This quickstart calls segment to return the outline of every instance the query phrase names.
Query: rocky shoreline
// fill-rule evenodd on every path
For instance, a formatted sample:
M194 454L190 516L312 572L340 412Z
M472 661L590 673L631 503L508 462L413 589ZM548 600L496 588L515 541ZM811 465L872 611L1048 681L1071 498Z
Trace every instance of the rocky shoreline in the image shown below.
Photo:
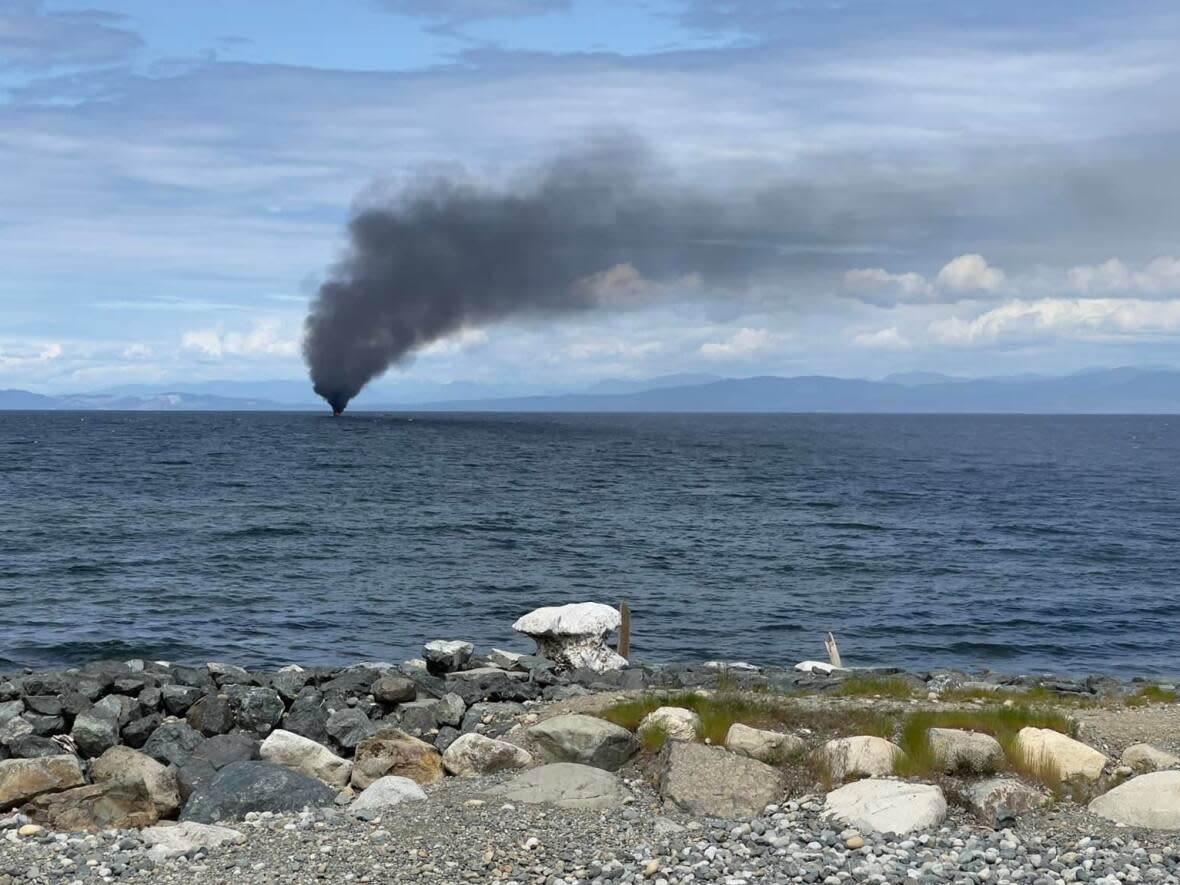
M516 624L546 656L477 649L462 641L430 641L417 661L255 672L220 662L197 666L148 661L98 662L60 671L0 673L0 885L41 882L516 882L520 883L691 882L1180 882L1180 710L1174 683L1140 680L837 668L813 661L786 669L736 662L642 665L620 659L605 643L618 614L605 606L576 606L532 612Z

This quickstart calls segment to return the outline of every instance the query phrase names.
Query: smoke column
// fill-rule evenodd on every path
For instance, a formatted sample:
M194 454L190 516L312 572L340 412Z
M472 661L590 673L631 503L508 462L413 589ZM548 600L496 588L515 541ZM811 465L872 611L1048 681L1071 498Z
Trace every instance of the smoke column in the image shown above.
M359 209L349 224L349 248L318 290L306 322L304 352L315 390L338 413L371 380L435 340L465 328L515 316L546 316L598 309L619 309L645 302L679 284L732 284L780 254L764 248L735 247L734 243L765 227L766 215L777 211L778 200L763 201L753 211L739 212L676 185L642 145L625 137L596 140L582 150L558 157L500 190L481 187L461 178L438 178L378 206Z

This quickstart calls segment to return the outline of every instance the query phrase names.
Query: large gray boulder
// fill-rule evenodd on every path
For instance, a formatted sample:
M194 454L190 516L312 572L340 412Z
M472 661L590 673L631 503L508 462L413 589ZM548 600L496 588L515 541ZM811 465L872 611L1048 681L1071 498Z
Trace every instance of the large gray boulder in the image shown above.
M1159 771L1135 777L1093 800L1088 807L1091 812L1104 818L1126 826L1162 830L1180 830L1180 771Z
M459 737L448 746L442 757L444 767L450 774L466 777L481 776L504 770L524 768L532 764L532 755L516 745L475 733L468 733Z
M249 812L283 812L298 811L308 807L331 806L337 792L321 782L280 765L264 761L243 761L229 764L191 796L181 815L181 820L190 820L202 823L215 823L225 820L240 820Z
M198 732L185 722L164 723L154 730L142 748L143 752L162 763L181 766L205 740Z
M865 779L846 785L828 794L825 805L826 811L844 825L869 832L904 834L920 830L933 829L942 823L947 813L947 804L941 790L935 786L888 779Z
M803 740L793 735L754 728L735 722L726 733L725 746L729 751L769 764L778 764L803 752L805 746Z
M990 827L997 828L1010 825L1017 817L1044 806L1049 798L1043 793L1014 778L998 777L975 782L967 786L962 795L965 804L980 822Z
M981 733L956 729L930 728L927 733L930 749L944 771L949 773L960 772L980 774L993 773L1001 767L1005 759L1002 747L994 737Z
M41 794L63 790L85 784L85 778L78 757L63 754L49 757L0 760L0 812L13 808Z
M1180 768L1180 758L1145 743L1128 746L1123 752L1120 760L1122 764L1137 772L1148 772L1176 768Z
M833 782L838 783L852 778L865 777L885 777L894 773L898 761L904 757L904 751L892 742L876 736L855 736L830 740L816 750L815 757L818 765L826 771Z
M663 751L659 787L660 794L665 800L694 815L731 819L755 817L767 806L781 801L784 789L780 773L772 767L754 759L738 755L721 748L670 740Z
M639 749L639 741L630 731L598 717L576 714L569 714L554 717L536 724L526 730L526 739L540 757L549 762L571 762L589 765L609 771L618 771Z
M565 671L584 669L600 672L621 669L628 663L606 645L606 637L621 624L621 615L615 608L597 603L578 603L561 606L539 608L523 616L513 624L513 629L533 638L537 645L538 654L553 661L558 670Z
M598 768L572 763L553 763L524 772L501 786L491 790L490 794L511 803L548 804L570 809L593 810L614 808L622 805L631 794L615 775Z

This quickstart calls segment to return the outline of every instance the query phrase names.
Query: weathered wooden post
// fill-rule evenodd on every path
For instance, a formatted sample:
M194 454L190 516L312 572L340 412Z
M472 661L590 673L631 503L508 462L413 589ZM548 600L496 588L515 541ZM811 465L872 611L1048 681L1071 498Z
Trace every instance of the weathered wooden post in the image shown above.
M618 639L616 651L619 656L629 659L630 627L631 615L628 603L624 600L620 606L620 611L621 619Z
M825 644L831 665L838 669L843 669L842 663L837 643L834 634L829 631L825 640Z

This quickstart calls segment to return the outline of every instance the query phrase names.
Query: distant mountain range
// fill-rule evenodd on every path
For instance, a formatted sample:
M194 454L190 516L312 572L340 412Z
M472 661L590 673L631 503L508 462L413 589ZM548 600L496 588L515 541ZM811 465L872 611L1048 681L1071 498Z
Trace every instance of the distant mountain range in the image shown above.
M355 402L349 411L639 412L807 412L886 413L1090 413L1180 414L1180 370L1120 368L1091 370L1063 377L1026 375L984 379L966 379L927 373L911 373L874 381L821 376L729 378L705 375L667 376L640 381L604 381L580 392L519 396L483 396L380 403ZM205 387L190 384L188 389L123 388L96 393L49 397L20 390L0 390L0 410L257 411L324 409L312 395L290 401L254 396L230 396L209 391L230 389L253 390L246 382L216 382ZM277 391L291 391L298 382L259 382Z

